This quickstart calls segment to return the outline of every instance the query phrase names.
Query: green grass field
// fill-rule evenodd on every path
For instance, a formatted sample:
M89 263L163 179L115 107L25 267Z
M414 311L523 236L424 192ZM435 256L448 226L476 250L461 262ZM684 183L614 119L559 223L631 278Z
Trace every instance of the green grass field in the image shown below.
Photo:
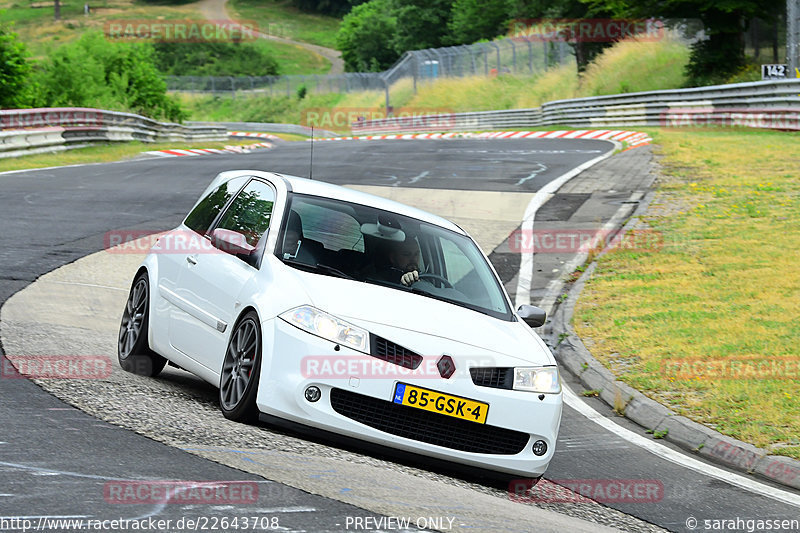
M800 272L796 251L800 246L800 134L742 129L665 129L650 131L663 156L664 173L656 197L644 219L663 239L663 247L646 250L615 251L602 257L578 304L574 322L576 331L591 342L591 352L624 381L685 416L733 437L770 449L772 453L800 458L800 356L797 348L800 344ZM757 364L780 366L761 375L748 371ZM701 371L711 365L724 365L732 371Z
M335 36L338 31L341 20L337 18L300 11L285 0L231 0L228 5L229 12L235 12L238 19L253 20L258 22L261 32L281 37L331 48L336 47Z
M74 1L61 4L62 19L58 21L53 20L53 7L29 7L33 5L41 6L41 2L32 3L25 0L0 0L0 23L8 24L25 44L33 58L41 59L51 50L62 44L76 39L89 30L104 30L107 24L120 20L202 20L202 16L194 3L175 5L156 5L139 3L134 0L106 0L95 3L88 1L93 11L87 16L83 14L83 2ZM321 74L329 71L331 63L319 55L296 45L260 39L255 44L269 51L276 60L281 74ZM262 74L255 71L252 75L257 76ZM292 19L287 14L284 18Z

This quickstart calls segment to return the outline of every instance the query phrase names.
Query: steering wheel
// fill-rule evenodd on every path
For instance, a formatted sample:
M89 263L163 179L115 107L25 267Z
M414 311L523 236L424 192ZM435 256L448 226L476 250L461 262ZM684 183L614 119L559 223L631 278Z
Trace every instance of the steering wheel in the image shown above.
M427 278L430 278L441 283L443 287L452 289L453 285L444 277L437 274L427 273L420 273L419 276L420 280Z

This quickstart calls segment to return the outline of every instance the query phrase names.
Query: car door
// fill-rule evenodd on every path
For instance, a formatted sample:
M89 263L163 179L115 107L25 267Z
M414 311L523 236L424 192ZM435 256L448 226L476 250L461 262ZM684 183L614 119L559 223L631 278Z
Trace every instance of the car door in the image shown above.
M243 288L257 273L255 266L255 255L234 255L212 247L209 253L188 254L179 274L175 293L181 303L182 310L172 315L169 331L171 345L215 373L220 371L228 335L242 308L240 299ZM257 250L269 227L276 195L275 188L265 181L253 178L239 193L227 207L210 230L208 235L214 235L217 229L238 232L249 246Z
M185 269L189 256L195 256L200 249L210 247L210 241L204 239L213 224L219 217L223 210L244 185L250 180L250 175L232 178L221 184L199 200L179 227L163 235L152 249L158 264L157 273L158 293L161 298L155 307L155 312L151 327L157 344L168 342L169 328L172 317L186 312L181 309L182 303L175 294L180 274Z

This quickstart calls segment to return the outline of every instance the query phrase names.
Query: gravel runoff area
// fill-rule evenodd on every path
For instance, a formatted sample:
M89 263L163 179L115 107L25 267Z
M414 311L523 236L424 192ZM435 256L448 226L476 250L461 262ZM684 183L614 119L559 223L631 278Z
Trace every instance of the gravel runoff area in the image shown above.
M98 418L178 448L313 493L320 494L379 513L407 515L417 510L420 515L458 511L462 524L454 529L490 529L486 516L490 508L520 511L513 521L525 530L524 506L529 505L625 531L652 532L665 530L597 503L512 503L506 490L300 438L263 426L247 426L226 420L219 411L216 389L190 374L169 367L156 379L139 377L122 371L116 361L116 340L119 320L133 275L142 255L100 252L49 273L11 298L0 313L0 336L8 355L84 354L108 356L113 362L113 371L106 379L35 380L38 385L66 402ZM435 509L423 503L428 495L440 495L451 503ZM354 490L342 490L340 485L326 484L324 478L338 476ZM391 482L386 494L378 494L388 478ZM364 489L373 494L364 498ZM471 508L481 501L481 508Z

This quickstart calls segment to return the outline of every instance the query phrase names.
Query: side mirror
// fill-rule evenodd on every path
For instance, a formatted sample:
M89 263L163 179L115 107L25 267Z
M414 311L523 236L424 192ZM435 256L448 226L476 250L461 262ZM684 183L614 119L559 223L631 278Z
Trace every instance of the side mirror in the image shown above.
M210 235L213 246L222 251L234 255L241 255L248 256L253 253L255 247L248 244L245 235L236 231L232 230L217 228Z
M521 305L517 310L519 315L523 320L526 323L533 328L544 325L547 316L545 311L539 307L528 305Z

